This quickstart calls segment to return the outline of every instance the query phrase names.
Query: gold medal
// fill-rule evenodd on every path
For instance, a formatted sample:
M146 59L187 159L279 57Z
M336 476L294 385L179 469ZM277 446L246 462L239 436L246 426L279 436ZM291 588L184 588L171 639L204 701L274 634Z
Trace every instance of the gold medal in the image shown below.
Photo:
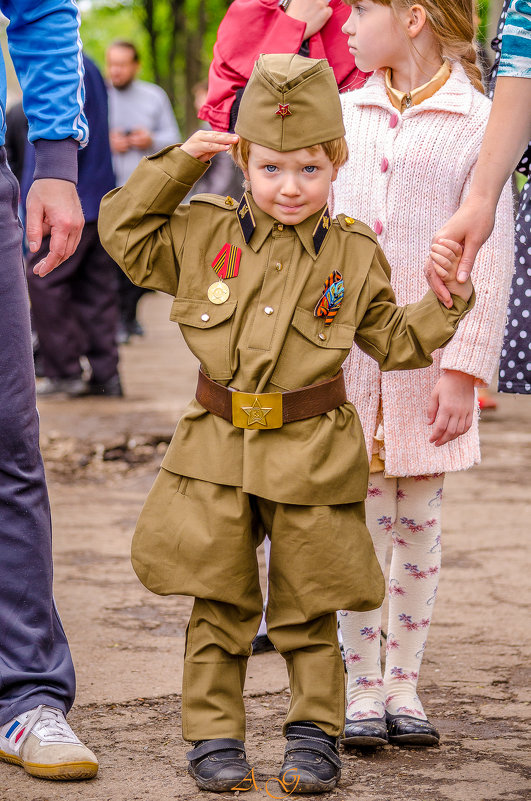
M230 293L229 286L222 281L217 281L209 286L207 293L209 299L212 303L217 304L221 304L227 301L229 297Z

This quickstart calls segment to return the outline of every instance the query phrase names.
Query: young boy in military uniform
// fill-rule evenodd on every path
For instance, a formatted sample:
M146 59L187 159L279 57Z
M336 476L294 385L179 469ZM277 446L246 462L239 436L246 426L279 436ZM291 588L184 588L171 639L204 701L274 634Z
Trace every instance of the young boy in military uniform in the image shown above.
M171 314L201 365L196 396L183 415L138 522L133 543L133 565L141 581L156 594L187 594L196 598L188 627L183 680L182 735L196 745L189 753L190 770L200 788L216 791L235 790L250 772L244 749L245 717L242 697L247 661L263 610L255 551L267 531L271 541L268 629L270 638L287 663L292 698L283 730L288 740L281 776L289 792L322 792L335 787L341 773L337 745L344 726L344 672L337 639L336 609L369 610L381 605L385 584L363 519L369 469L361 427L354 407L346 402L341 367L354 341L385 369L411 369L431 364L430 352L448 342L471 303L472 286L449 282L455 305L448 311L430 291L420 302L399 309L389 283L389 267L371 229L347 217L331 220L326 206L330 186L347 155L337 86L327 62L274 54L259 59L242 99L235 135L199 131L184 143L144 160L123 187L107 195L102 204L100 229L103 245L136 284L174 295ZM250 188L239 202L211 195L197 195L189 205L178 205L204 171L210 155L233 146ZM454 279L456 258L448 250L446 262Z

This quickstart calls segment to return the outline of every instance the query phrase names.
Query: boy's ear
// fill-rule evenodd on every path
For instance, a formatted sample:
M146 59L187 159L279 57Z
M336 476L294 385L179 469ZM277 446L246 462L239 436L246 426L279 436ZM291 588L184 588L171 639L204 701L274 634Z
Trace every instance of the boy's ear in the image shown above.
M339 167L338 166L334 166L331 178L331 183L335 181L337 177L339 169Z

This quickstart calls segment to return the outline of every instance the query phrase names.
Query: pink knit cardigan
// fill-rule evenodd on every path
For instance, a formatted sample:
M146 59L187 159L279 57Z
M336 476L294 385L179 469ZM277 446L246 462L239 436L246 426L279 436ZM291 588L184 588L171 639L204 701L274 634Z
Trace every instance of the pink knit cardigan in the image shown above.
M433 234L448 220L466 196L489 114L490 101L473 88L459 63L454 63L448 81L430 98L398 114L386 94L383 71L376 72L363 88L341 95L350 156L333 186L330 201L334 215L341 212L361 220L374 229L392 268L392 284L400 305L419 300L428 288L422 271ZM477 296L476 305L446 347L436 352L431 367L412 371L381 373L376 363L354 346L344 366L348 396L358 410L370 455L380 396L382 397L387 476L403 476L427 474L465 469L480 461L477 408L471 429L458 439L438 448L429 443L430 428L427 424L427 408L430 394L444 368L461 371L476 376L478 386L490 383L501 348L514 256L512 192L508 183L502 194L492 235L480 251L472 274Z

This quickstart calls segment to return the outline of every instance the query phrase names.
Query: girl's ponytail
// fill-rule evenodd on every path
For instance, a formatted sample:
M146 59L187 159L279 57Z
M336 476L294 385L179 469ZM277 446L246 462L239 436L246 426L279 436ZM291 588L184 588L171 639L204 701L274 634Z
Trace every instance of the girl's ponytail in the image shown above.
M473 43L465 43L461 54L457 56L453 56L448 52L447 57L451 58L458 58L468 78L474 87L479 91L484 93L484 87L482 81L482 74L477 64L477 52Z

